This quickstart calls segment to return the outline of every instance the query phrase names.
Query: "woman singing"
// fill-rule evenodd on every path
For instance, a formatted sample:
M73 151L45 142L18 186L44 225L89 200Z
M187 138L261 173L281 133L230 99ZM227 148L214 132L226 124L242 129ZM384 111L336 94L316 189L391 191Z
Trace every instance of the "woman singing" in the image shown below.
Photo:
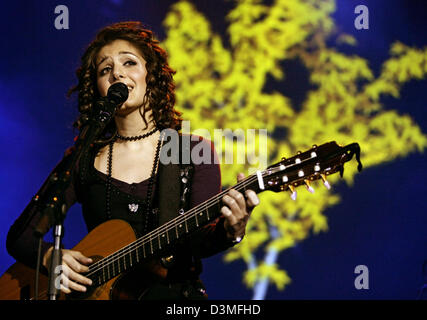
M68 207L77 202L81 203L84 219L89 232L101 224L112 219L120 219L129 223L139 238L178 215L178 212L166 212L162 209L168 206L180 209L179 198L172 202L169 193L161 191L170 188L182 188L182 172L175 175L165 174L165 166L161 160L161 152L165 142L163 133L165 129L181 130L181 113L174 109L175 99L173 77L174 71L169 67L166 54L150 30L145 29L139 22L121 22L102 29L84 53L77 71L78 83L69 93L78 92L79 117L75 122L75 127L80 130L87 124L96 101L106 95L111 85L121 82L128 88L129 96L115 114L114 118L97 138L90 151L82 155L72 173L72 181L65 194ZM207 295L199 277L202 270L201 259L223 251L232 246L243 237L250 212L260 202L255 192L249 189L243 194L232 188L222 199L219 218L193 233L183 241L179 241L170 251L170 259L161 265L167 272L166 276L151 283L148 288L138 287L138 280L150 276L137 268L133 273L140 273L132 281L139 292L132 296L141 299L206 299ZM211 162L191 165L186 188L190 190L185 202L186 209L190 209L221 192L220 170L212 144L208 141L191 136L190 149L199 144L204 144L204 151L209 150ZM36 266L38 241L33 231L41 213L37 206L32 201L10 229L7 240L8 251L15 259L32 267ZM67 294L74 292L86 292L93 282L84 275L94 261L77 251L62 249L62 265L63 269L61 291ZM43 273L49 268L52 251L52 243L43 242L41 252ZM241 173L237 180L244 179Z

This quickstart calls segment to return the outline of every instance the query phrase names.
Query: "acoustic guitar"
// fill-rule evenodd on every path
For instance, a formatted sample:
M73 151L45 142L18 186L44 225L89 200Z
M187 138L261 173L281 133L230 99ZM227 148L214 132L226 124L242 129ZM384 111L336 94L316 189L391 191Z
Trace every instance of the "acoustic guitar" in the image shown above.
M363 168L360 159L360 147L356 142L345 146L338 146L335 141L315 146L288 159L284 158L279 162L249 176L235 185L200 204L141 237L137 238L131 226L123 220L110 220L100 225L94 229L72 249L78 251L94 260L85 276L91 279L93 283L85 293L75 292L66 295L61 292L60 299L93 299L97 300L132 299L141 299L141 288L149 288L154 282L165 278L168 272L162 263L165 250L171 248L180 240L193 232L218 218L222 204L221 199L227 193L229 189L233 188L240 192L250 189L258 193L269 190L275 192L290 191L292 199L296 199L296 187L304 186L313 193L311 182L315 180L322 180L325 187L330 188L326 176L339 172L343 176L344 164L356 156L359 171ZM17 261L0 277L0 300L30 300L34 299L35 270ZM47 299L48 277L40 274L39 282L38 299Z

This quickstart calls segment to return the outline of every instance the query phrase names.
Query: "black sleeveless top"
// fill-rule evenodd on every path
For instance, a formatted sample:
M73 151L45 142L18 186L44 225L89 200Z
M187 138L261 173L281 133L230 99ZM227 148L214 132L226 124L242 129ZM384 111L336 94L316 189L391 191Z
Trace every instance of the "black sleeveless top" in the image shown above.
M149 179L136 183L130 184L120 180L111 177L110 206L111 212L111 219L119 219L127 221L133 228L137 235L139 237L158 226L158 198L156 190L157 180L157 174L154 178L155 182L153 186L152 209L150 214L146 213L147 205L147 192ZM76 191L77 201L82 204L82 212L89 232L102 222L107 221L106 206L106 187L107 175L97 170L94 165L94 160L99 149L95 149L80 161L80 171L77 178L79 182Z

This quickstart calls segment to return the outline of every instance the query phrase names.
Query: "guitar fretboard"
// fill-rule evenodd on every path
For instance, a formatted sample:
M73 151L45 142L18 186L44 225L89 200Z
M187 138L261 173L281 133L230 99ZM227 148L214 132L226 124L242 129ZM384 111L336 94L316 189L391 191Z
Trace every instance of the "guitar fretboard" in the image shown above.
M112 254L91 265L86 276L90 278L93 282L93 286L98 286L106 282L151 257L168 248L179 240L187 236L193 232L218 218L220 214L220 209L223 205L222 198L230 189L227 189L213 197L182 214ZM252 175L232 187L241 193L248 189L257 190L257 177Z

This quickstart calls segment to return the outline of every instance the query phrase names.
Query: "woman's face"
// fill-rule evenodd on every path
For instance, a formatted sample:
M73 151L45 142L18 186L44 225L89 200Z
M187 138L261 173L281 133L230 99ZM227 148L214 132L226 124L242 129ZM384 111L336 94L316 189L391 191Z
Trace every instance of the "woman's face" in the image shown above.
M128 86L129 96L127 100L117 112L120 113L128 113L138 108L142 105L144 96L146 92L146 79L147 71L145 66L146 62L137 48L129 42L125 40L116 40L101 48L96 58L97 86L100 96L106 96L109 88L113 83L121 82Z

